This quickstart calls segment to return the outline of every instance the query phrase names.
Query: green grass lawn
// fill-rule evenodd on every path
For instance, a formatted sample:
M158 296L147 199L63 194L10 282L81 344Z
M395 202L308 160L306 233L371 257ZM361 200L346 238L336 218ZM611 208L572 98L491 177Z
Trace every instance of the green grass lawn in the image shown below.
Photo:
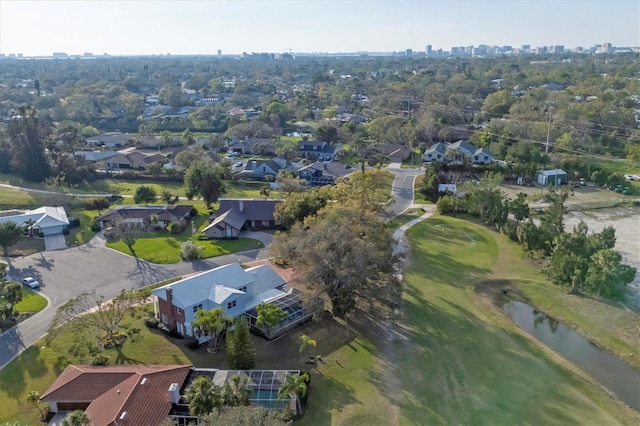
M182 243L192 238L191 228L188 224L183 231L177 234L170 234L166 229L147 234L143 237L139 238L133 246L134 254L129 249L122 240L108 241L106 246L126 254L135 256L153 263L165 264L170 263L176 263L180 261L180 248ZM250 238L241 238L233 240L198 240L197 237L202 234L198 232L194 240L198 246L202 247L202 258L206 258L264 247L261 242ZM208 212L201 212L194 218L197 231L202 230L208 223Z
M70 229L70 233L64 236L69 247L80 245L87 243L97 234L90 229L91 224L98 215L98 211L76 210L68 212L70 217L78 218L80 221L80 226L76 227Z
M598 424L630 423L637 422L638 414L613 401L605 393L571 370L566 363L543 349L517 329L507 317L474 291L474 284L497 278L515 283L525 279L535 282L535 286L551 287L538 272L523 260L518 247L505 241L503 237L473 223L457 219L436 217L410 229L408 234L412 244L412 263L406 274L407 284L404 300L406 321L402 322L403 338L397 362L402 387L400 424L547 424L551 423Z
M37 292L27 288L23 286L22 291L23 297L22 301L17 304L14 308L17 311L23 313L29 312L34 313L39 312L45 308L48 303L46 299Z
M424 173L422 174L417 176L414 182L414 203L417 204L432 204L431 201L426 199L424 195L419 191L423 184L424 177Z
M0 187L0 211L18 208L25 208L27 209L39 207L37 202L32 195L28 192L23 191L10 188Z

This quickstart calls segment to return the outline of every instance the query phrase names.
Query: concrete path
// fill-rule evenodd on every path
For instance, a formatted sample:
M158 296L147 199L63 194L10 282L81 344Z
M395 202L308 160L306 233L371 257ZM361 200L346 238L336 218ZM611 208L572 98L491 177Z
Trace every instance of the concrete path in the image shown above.
M60 250L66 249L67 245L66 240L63 234L59 234L55 235L44 236L45 248L47 251Z

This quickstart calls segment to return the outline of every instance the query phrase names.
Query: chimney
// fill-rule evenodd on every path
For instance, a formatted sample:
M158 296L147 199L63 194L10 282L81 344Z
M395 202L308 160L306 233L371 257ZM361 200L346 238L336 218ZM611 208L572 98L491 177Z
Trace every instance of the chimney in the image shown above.
M171 383L171 384L168 390L168 401L174 404L178 404L180 400L180 391L179 384L177 383Z
M243 200L239 200L239 211L242 212L244 211L244 207Z
M166 290L166 295L167 301L169 305L172 305L172 289L171 287L167 287Z

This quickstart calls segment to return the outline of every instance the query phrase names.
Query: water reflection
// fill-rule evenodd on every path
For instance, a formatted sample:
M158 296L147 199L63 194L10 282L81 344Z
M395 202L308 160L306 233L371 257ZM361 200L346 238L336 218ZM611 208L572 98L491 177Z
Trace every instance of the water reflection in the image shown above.
M640 411L640 372L613 355L598 348L586 339L563 324L527 304L516 301L510 301L503 308L511 314L515 324L534 337L548 346L592 376L635 410Z

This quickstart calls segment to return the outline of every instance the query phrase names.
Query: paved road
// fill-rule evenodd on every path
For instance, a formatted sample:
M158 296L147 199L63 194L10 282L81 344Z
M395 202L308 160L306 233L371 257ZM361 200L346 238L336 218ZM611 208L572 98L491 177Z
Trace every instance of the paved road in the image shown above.
M9 263L8 276L16 280L28 275L33 276L41 283L41 293L50 300L49 306L38 314L19 324L8 332L0 336L0 369L27 347L34 343L45 334L58 307L82 293L95 290L106 298L114 297L123 289L138 288L177 276L205 270L237 261L246 262L269 257L267 250L262 249L221 256L215 258L175 264L159 265L140 260L105 247L100 233L86 245L59 251L43 252L23 258L2 259ZM257 238L268 244L271 236L265 233L254 233L250 237Z
M87 244L63 250L38 253L24 258L4 259L9 265L8 274L11 279L18 280L26 275L34 276L41 284L41 293L51 301L47 308L0 336L0 369L28 347L44 336L58 307L82 293L95 290L106 298L114 297L123 289L138 288L177 276L202 271L237 261L245 262L269 257L268 249L261 249L190 262L182 262L177 264L159 265L140 260L105 247L103 237L99 234ZM418 169L402 169L399 164L391 164L387 169L396 174L392 189L392 195L395 201L390 207L390 217L400 214L413 204L413 183L416 176L423 172ZM264 232L253 232L245 236L260 240L268 248L271 243L272 235Z

